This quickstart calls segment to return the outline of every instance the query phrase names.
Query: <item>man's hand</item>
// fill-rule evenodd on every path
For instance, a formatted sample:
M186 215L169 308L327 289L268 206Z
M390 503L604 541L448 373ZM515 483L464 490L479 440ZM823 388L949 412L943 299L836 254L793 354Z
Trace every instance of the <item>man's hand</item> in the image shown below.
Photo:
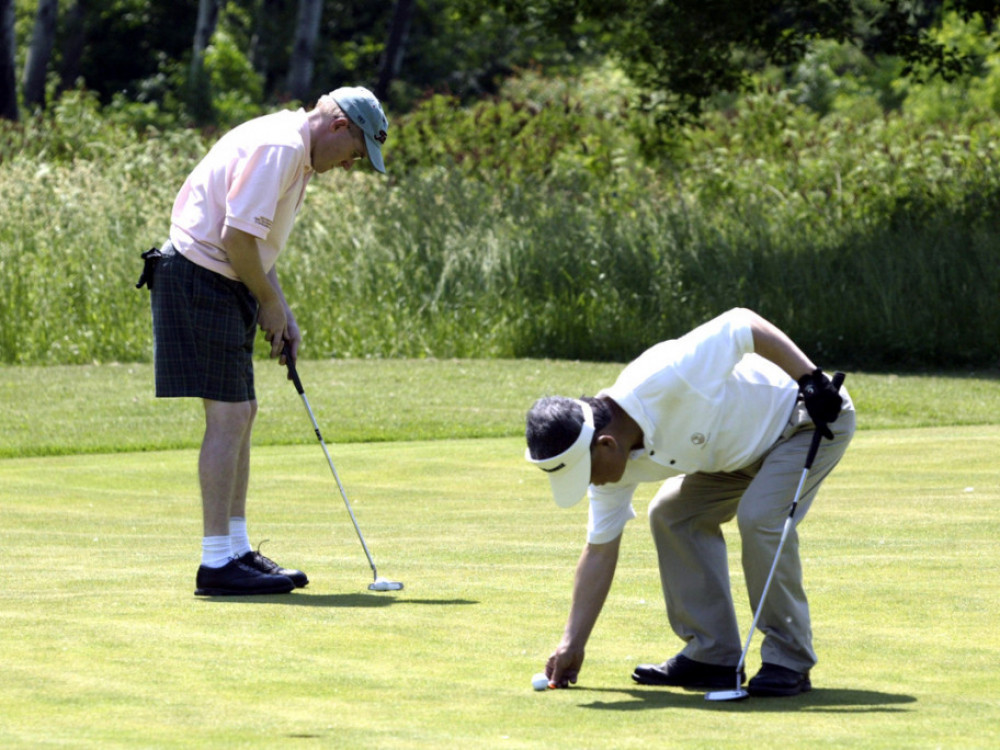
M302 343L302 333L299 329L294 316L288 313L288 324L285 329L285 344L281 349L281 357L278 361L279 365L283 366L287 364L289 359L294 363L299 357L299 347Z
M798 380L799 390L806 408L817 429L828 439L832 440L833 436L828 424L836 420L842 408L843 400L830 378L823 373L821 369L817 368L812 372L804 375Z
M287 321L285 339L279 358L279 365L286 366L289 361L294 365L298 358L298 352L301 341L301 332L290 310L286 310ZM290 372L288 378L292 380Z
M586 644L605 601L615 573L621 538L620 533L615 539L604 543L586 543L578 563L574 583L573 600L569 617L563 636L557 648L546 663L546 674L552 684L559 688L566 688L571 683L575 684L584 660Z
M268 301L260 304L258 315L258 324L265 334L265 338L271 344L271 358L278 357L281 353L287 337L287 319L285 308L280 299L275 295Z
M561 644L547 661L545 671L551 683L558 688L567 688L570 683L576 684L585 656L584 648L576 649Z

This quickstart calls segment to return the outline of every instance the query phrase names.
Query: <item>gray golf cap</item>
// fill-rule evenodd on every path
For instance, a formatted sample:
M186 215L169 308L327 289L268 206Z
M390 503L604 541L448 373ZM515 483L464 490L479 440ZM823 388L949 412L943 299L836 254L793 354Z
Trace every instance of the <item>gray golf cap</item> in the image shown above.
M373 167L381 173L385 173L381 146L386 140L389 123L378 100L371 91L363 87L341 87L328 94L340 107L351 121L363 130L365 139L367 155Z
M593 412L590 404L581 400L574 400L582 409L584 419L579 434L574 442L563 452L555 456L543 459L532 458L530 449L526 449L525 458L548 475L555 502L560 507L568 508L579 502L586 493L590 484L591 464L590 446L595 430Z

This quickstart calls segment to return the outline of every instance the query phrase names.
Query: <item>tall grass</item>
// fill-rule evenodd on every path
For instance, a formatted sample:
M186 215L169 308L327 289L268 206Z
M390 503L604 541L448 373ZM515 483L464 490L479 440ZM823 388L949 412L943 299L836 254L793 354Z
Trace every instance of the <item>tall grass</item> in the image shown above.
M616 106L595 97L572 100L565 91L547 103L483 105L459 111L440 98L398 122L390 155L390 180L363 173L322 175L315 180L278 271L315 357L546 357L625 360L658 339L677 334L733 305L749 305L780 324L816 358L860 367L995 364L1000 333L998 126L994 120L932 129L904 114L862 121L816 117L779 91L759 93L690 134L669 160L645 161ZM165 238L173 195L206 143L183 131L137 138L101 121L85 101L69 103L30 139L21 131L0 131L0 362L41 364L149 360L151 347L147 293L134 290L141 251ZM65 122L88 118L91 129L60 130Z

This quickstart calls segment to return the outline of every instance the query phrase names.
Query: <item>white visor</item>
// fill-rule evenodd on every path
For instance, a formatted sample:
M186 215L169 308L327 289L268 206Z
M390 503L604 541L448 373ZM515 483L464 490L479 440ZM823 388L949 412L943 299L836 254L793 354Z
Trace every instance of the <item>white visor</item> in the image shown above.
M555 502L558 506L566 508L575 505L585 495L590 484L591 462L590 446L595 429L592 409L589 404L581 400L576 400L583 412L584 420L579 436L567 450L555 456L543 459L533 459L528 448L524 458L548 474Z

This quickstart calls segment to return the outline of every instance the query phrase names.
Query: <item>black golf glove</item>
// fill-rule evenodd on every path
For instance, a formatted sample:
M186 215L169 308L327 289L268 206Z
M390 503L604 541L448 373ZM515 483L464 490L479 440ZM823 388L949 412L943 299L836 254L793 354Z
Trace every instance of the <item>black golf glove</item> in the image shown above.
M833 436L828 424L836 420L842 408L843 399L829 378L824 373L818 368L812 372L798 379L799 391L805 406L816 427L825 438L833 440Z

